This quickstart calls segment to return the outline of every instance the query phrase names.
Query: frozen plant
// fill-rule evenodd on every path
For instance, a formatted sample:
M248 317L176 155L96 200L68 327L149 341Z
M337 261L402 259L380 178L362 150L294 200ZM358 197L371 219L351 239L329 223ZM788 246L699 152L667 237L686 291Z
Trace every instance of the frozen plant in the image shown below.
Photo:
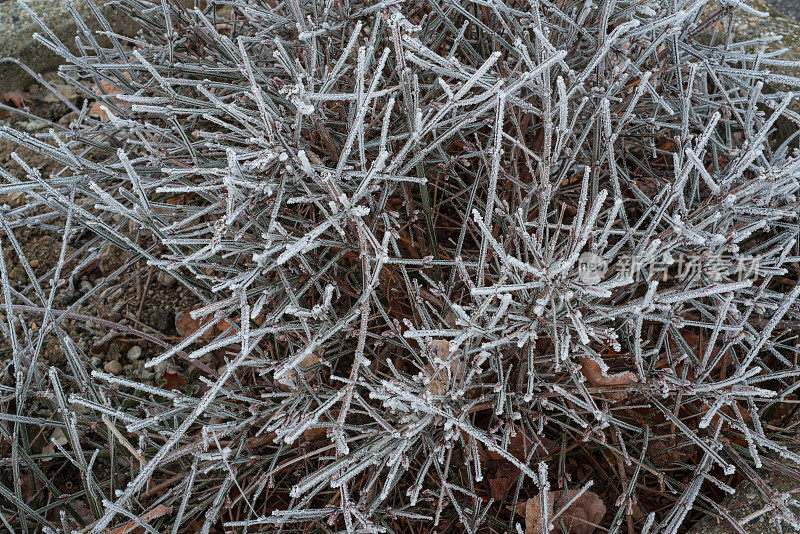
M774 414L797 397L798 270L798 133L778 139L776 125L798 125L791 91L800 81L770 69L796 65L769 51L771 36L739 43L729 28L736 9L765 16L739 0L424 0L416 1L198 0L193 6L174 1L119 0L143 30L133 39L114 34L90 1L107 43L91 32L67 0L79 24L73 53L45 27L37 39L66 59L58 74L99 104L84 103L72 124L36 136L0 126L0 136L59 163L64 169L46 177L15 154L24 176L0 169L0 193L24 193L26 203L0 212L3 250L22 254L14 235L21 225L64 225L64 242L79 228L174 276L204 303L189 313L196 326L181 342L164 343L148 369L167 361L196 370L199 389L171 390L88 368L86 355L62 329L63 321L88 319L53 302L54 291L72 280L64 255L48 278L14 289L3 267L2 330L11 356L0 427L4 450L1 519L10 531L101 532L139 526L148 532L283 531L365 532L538 530L673 533L705 511L737 523L721 502L745 478L771 502L766 512L777 525L800 527L797 497L771 489L763 474L775 470L800 481L799 456ZM57 493L29 449L31 433L56 428L67 438L51 454L77 468L83 487ZM55 334L69 361L64 369L41 369L38 358L46 334ZM18 475L21 469L32 472L51 504L27 504ZM225 355L218 371L202 363L207 354Z

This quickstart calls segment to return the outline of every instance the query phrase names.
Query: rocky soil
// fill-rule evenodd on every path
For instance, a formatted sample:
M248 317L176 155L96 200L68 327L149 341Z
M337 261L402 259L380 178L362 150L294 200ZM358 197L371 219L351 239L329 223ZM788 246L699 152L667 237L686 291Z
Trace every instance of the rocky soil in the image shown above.
M171 342L180 339L175 325L177 317L197 304L198 299L172 277L153 268L108 244L104 245L86 231L70 236L66 248L67 265L61 277L68 277L68 285L57 292L53 308L67 313L61 324L82 351L91 355L90 367L147 381L157 381L167 369L180 366L176 364L164 364L153 373L145 370L142 365L160 349L150 338ZM63 235L54 229L62 227L63 222L44 219L33 225L21 219L15 220L13 214L8 218L12 231L39 282L47 281L58 261ZM42 118L33 119L20 113L13 113L2 119L0 123L33 133L41 133L56 125L67 126L77 115L63 102L37 82L21 91L22 111ZM25 176L24 170L11 155L15 153L44 176L54 176L61 172L61 165L3 139L0 143L0 166L21 179ZM32 296L32 285L18 254L10 246L4 246L6 265L12 288L28 297ZM60 366L66 363L64 352L55 336L48 335L43 356L45 364ZM42 77L79 108L83 105L83 98L71 88L61 85L55 72ZM5 194L0 199L0 204L11 210L21 207L24 198ZM9 352L11 348L0 345L0 354ZM149 337L137 336L134 331L140 331ZM131 231L131 239L142 238ZM2 238L7 245L9 241L4 232ZM87 316L96 320L84 321ZM35 331L35 321L30 326Z

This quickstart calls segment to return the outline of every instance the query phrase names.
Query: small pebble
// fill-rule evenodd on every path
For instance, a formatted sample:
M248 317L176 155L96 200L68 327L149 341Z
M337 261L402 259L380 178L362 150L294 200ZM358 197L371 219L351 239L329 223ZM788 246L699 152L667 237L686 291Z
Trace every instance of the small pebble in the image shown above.
M102 362L101 358L98 356L93 356L90 360L91 365L96 368L100 366Z
M87 293L91 291L93 289L93 285L87 280L83 280L80 284L80 288L83 293Z
M108 373L115 375L119 375L122 372L123 368L120 362L116 360L112 360L104 364L104 370Z
M23 127L27 132L32 133L43 129L48 127L48 123L42 120L34 120L26 122L20 122L18 125Z
M39 260L35 259L33 259L29 262L31 268L34 269L38 267L40 263Z
M74 112L71 112L61 117L58 121L59 125L64 126L69 126L72 122L78 118L78 114Z
M127 352L126 356L129 362L133 362L138 361L142 354L142 348L136 345L130 348Z
M163 286L167 288L170 288L174 286L176 282L175 278L169 274L163 271L159 271L156 277L157 281Z
M58 84L52 86L66 99L75 102L79 97L79 95L75 88L65 85L56 85ZM48 91L42 98L42 101L48 103L59 103L63 101L55 94Z
M111 313L109 318L114 322L118 322L121 320L122 316L122 305L123 304L119 303L112 308Z

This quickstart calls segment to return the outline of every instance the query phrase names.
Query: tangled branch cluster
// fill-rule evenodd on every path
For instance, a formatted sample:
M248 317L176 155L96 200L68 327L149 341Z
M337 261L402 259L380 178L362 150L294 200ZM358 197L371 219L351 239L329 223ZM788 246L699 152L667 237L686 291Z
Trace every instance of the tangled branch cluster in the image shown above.
M63 164L63 172L47 177L27 165L24 178L2 169L0 192L23 192L28 203L2 212L3 247L16 247L13 228L63 216L65 241L80 227L172 274L205 304L190 313L196 327L146 366L169 360L200 367L200 392L166 389L88 369L86 356L59 326L67 315L53 304L53 294L68 278L63 255L49 285L33 279L26 292L11 288L3 266L3 334L12 347L16 384L2 391L16 395L0 426L12 452L6 469L37 469L22 438L30 425L61 426L69 442L56 452L81 471L84 491L57 501L65 507L58 523L21 502L19 488L2 487L4 522L68 530L82 522L67 510L76 499L88 503L94 515L83 526L94 534L130 521L156 533L194 528L255 532L270 528L399 533L416 524L472 532L556 526L570 532L593 532L595 524L565 525L573 504L590 496L610 513L592 515L604 531L675 533L694 509L733 518L718 502L738 481L800 460L770 415L797 390L798 198L800 167L796 135L775 140L777 121L798 125L791 94L774 88L799 86L800 80L768 70L788 63L766 50L771 38L736 43L728 29L735 9L754 10L739 0L485 0L398 1L214 0L190 8L173 1L121 0L121 4L144 28L134 40L115 35L103 47L80 20L75 54L48 31L39 39L68 60L60 76L101 102L97 116L85 104L74 124L35 137L3 126L0 135ZM760 484L776 523L799 526L798 499ZM56 334L70 365L43 372L36 363L44 334ZM123 432L131 454L111 480L102 458ZM224 352L228 363L217 371L198 363L204 354ZM33 402L54 407L50 420L29 416ZM41 310L38 331L26 327L31 310ZM678 270L680 258L694 258L696 269ZM513 514L525 501L539 516Z

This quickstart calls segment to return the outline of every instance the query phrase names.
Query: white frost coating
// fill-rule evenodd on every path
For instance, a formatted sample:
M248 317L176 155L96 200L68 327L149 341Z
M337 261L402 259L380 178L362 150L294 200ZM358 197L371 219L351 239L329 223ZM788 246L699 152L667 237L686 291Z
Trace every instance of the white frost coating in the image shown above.
M574 502L592 497L560 455L567 453L600 468L611 477L598 492L609 509L598 522L602 531L629 517L635 532L677 532L694 505L711 490L734 491L715 474L774 469L771 455L787 463L800 458L762 417L798 391L794 338L800 309L796 270L800 153L774 135L779 123L796 124L790 93L772 92L773 81L800 87L800 79L763 70L797 66L763 50L774 37L729 42L703 0L626 2L570 0L512 5L497 1L345 2L226 2L225 9L183 10L172 2L123 0L150 29L124 45L96 45L80 24L82 51L76 56L45 30L47 45L66 55L61 82L102 89L118 110L103 119L60 99L77 117L68 129L30 134L0 125L0 136L57 164L52 176L14 152L12 168L0 168L0 305L0 334L7 359L4 423L8 428L10 480L24 481L24 425L62 428L50 460L72 464L88 486L61 504L90 505L97 534L144 516L153 531L180 533L199 521L198 531L304 527L313 521L341 533L453 528L471 534L484 531L488 520L511 520L511 495L551 502L566 490ZM173 273L200 307L180 315L178 339L147 330L147 290L178 290L158 272ZM147 351L145 366L130 377L87 369L87 355L133 339ZM25 226L61 232L54 271L36 267L18 236ZM53 521L15 486L6 493L11 531ZM786 525L796 521L797 496L777 492L767 512ZM144 296L142 312L109 309L131 287ZM90 350L72 341L73 321L103 335ZM111 448L132 461L113 480L101 457ZM107 263L112 247L122 248L145 272ZM263 500L278 493L294 498L285 509L263 516ZM552 528L569 504L561 500L536 519ZM55 351L67 360L43 375L37 367ZM80 528L66 513L63 524L40 525L44 532ZM509 492L495 496L499 468L508 470ZM660 502L641 497L643 485L659 485ZM88 272L94 286L70 298ZM750 11L743 1L721 0L721 5ZM174 512L151 518L157 502Z

